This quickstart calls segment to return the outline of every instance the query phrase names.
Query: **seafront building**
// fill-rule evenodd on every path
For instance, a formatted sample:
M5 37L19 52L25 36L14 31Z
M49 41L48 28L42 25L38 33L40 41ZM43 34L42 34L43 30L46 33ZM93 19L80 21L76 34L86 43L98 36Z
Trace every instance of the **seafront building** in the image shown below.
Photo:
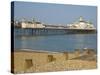
M95 29L92 23L84 20L83 17L80 17L79 20L71 24L68 24L67 27L73 29L73 28L76 29Z
M21 22L21 28L44 28L45 26L40 22L32 22L24 21L26 22Z
M40 22L37 22L33 20L34 21L23 21L19 23L15 24L18 26L20 26L22 28L57 28L60 29L60 28L64 29L62 28L66 29L64 28L68 29L66 28L71 29L95 29L94 25L93 24L89 22L84 20L83 17L80 17L79 20L71 24L66 24L65 26L63 25L56 25L48 24L44 24ZM19 24L20 25L18 25L18 24Z

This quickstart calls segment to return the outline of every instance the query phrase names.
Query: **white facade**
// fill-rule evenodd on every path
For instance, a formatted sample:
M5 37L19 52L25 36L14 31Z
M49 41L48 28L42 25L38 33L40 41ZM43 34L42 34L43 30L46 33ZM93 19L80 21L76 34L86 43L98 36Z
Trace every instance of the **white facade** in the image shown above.
M38 23L34 23L22 22L21 24L21 28L44 28L45 27L42 23L36 24Z
M67 28L78 29L94 29L94 28L93 24L92 24L88 22L84 21L82 17L81 17L78 19L80 20L75 23L66 25L69 27Z

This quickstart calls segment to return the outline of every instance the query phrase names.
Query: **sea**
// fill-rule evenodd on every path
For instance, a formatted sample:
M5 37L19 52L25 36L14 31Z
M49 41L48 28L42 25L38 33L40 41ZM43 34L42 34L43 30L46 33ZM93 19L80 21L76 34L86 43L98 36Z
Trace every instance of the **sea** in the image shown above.
M42 36L43 35L39 36L15 36L14 39L14 50L27 49L36 50L53 51L59 52L68 51L74 51L76 49L84 50L82 49L87 48L93 49L97 51L97 34L67 34L65 35L48 35L44 36L46 35Z

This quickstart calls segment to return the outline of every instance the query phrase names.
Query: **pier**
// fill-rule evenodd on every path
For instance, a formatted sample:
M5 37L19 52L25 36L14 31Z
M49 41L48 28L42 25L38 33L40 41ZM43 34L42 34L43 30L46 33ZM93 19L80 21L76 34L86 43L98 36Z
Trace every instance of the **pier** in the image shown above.
M39 22L35 21L37 22L33 21L28 21L16 22L12 23L12 26L15 26L13 27L14 31L14 34L17 35L56 35L61 34L59 35L64 34L82 34L86 33L84 34L92 33L96 33L96 29L93 24L87 21L84 21L82 17L80 17L78 21L74 23L70 24L62 25L60 24L56 25L58 24L53 25L55 24L46 24Z

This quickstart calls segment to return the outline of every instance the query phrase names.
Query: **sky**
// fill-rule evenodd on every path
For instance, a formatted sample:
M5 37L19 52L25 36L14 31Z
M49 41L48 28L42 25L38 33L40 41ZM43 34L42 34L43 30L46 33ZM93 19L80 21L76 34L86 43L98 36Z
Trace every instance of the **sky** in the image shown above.
M66 25L74 22L78 20L80 16L84 16L83 17L86 21L90 21L95 25L93 26L97 27L97 7L95 6L89 6L73 5L63 4L59 4L43 3L28 2L24 2L16 1L18 2L14 2L14 14L15 20L22 20L24 18L27 20L32 20L33 18L37 21L39 21L46 24L59 24Z

